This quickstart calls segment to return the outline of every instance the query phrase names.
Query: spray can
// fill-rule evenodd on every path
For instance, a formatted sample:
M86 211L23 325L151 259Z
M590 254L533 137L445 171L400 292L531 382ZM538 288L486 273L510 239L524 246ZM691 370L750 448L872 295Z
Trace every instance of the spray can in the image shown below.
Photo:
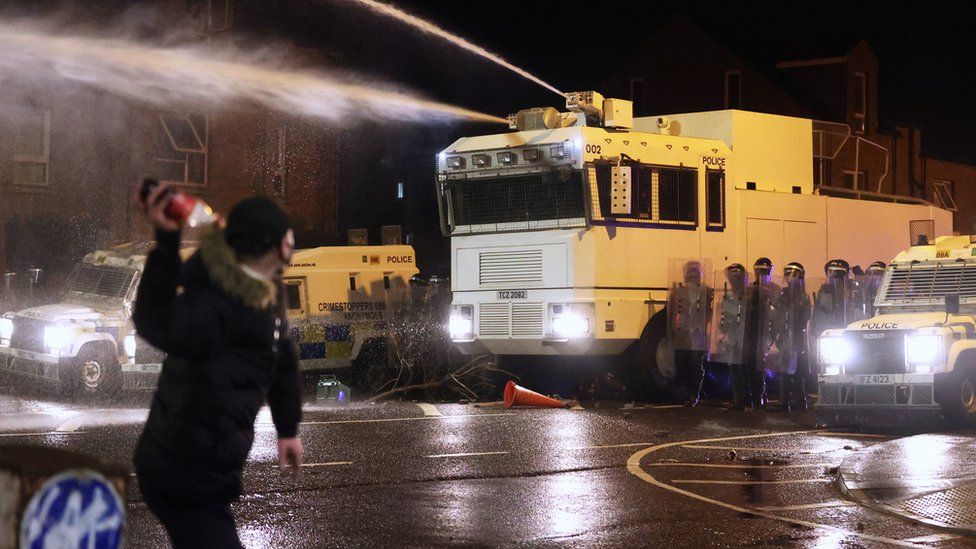
M170 199L165 211L166 216L191 228L212 223L217 220L217 215L203 200L170 187L165 193ZM145 178L140 189L141 200L145 201L151 192L159 185L159 181L154 178Z

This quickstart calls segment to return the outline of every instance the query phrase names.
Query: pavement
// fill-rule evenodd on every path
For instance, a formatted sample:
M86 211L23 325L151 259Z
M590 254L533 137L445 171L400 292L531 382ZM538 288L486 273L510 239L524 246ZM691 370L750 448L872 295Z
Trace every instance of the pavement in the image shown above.
M242 539L247 548L282 547L308 548L378 546L419 547L789 547L976 547L976 539L896 516L846 499L835 483L836 470L849 458L869 451L900 435L817 430L813 413L735 412L712 400L699 407L613 402L585 403L581 409L506 409L498 405L410 402L334 407L320 405L309 397L299 431L307 450L300 478L282 477L277 469L274 429L267 408L258 416L255 441L244 472L244 496L233 508ZM146 416L149 395L93 404L0 389L0 445L48 446L79 452L131 469L130 457ZM142 502L134 477L127 490L127 547L167 547L165 532Z
M838 484L843 493L861 505L947 531L976 537L976 442L970 433L950 434L923 434L880 443L846 458L838 469Z

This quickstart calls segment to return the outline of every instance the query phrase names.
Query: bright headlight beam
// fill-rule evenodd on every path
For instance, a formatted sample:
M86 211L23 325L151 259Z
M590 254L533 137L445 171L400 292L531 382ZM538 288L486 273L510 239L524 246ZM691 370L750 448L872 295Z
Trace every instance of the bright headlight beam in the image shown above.
M822 337L819 341L820 360L823 365L844 365L852 358L853 350L851 345L844 337Z
M553 331L557 336L570 338L583 336L589 332L589 321L584 317L570 312L559 315L553 318Z
M910 365L932 365L941 362L943 352L941 336L935 335L911 335L906 337L905 343L907 360Z
M43 339L45 347L55 350L62 350L70 344L71 338L71 329L66 326L49 326L44 329Z
M13 323L12 319L8 318L0 318L0 339L11 339L14 330Z

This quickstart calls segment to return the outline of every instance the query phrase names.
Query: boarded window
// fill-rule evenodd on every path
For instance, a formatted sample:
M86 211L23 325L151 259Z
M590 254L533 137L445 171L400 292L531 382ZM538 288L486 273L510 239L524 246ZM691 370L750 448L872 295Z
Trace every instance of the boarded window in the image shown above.
M15 107L6 110L1 119L13 136L12 159L13 183L17 185L34 186L45 186L49 183L50 132L51 112Z
M206 117L195 115L164 114L159 116L159 124L156 136L156 158L160 179L179 184L190 184L205 185L207 180L208 124Z

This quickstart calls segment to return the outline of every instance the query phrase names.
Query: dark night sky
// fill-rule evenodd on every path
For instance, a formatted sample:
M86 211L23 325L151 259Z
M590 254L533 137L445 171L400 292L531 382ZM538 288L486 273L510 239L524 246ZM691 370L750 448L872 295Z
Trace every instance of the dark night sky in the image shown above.
M616 65L668 19L680 13L739 52L746 52L763 61L832 56L865 37L879 59L880 112L883 119L917 124L923 128L926 147L933 155L976 162L976 110L971 103L974 77L969 51L976 19L976 5L879 2L792 3L788 2L735 2L711 6L656 2L598 2L573 7L574 3L521 1L463 2L398 0L395 5L455 32L529 70L563 90L597 89ZM345 66L410 86L431 97L499 114L541 104L559 105L559 97L452 46L374 17L342 0L307 1L260 1L266 11L262 22L277 21L284 34L331 48Z

